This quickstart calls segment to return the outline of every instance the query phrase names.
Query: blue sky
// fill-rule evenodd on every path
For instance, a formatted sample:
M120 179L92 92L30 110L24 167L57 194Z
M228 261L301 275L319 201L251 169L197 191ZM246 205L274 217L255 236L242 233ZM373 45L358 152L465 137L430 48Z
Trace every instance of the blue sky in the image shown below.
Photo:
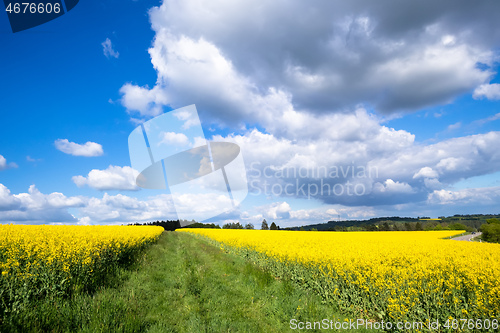
M493 13L499 13L499 2L442 4L424 1L414 4L419 10L387 3L324 1L308 4L285 1L279 4L256 1L198 3L194 1L108 1L99 2L81 1L72 11L50 22L22 32L11 33L6 13L0 15L0 116L3 124L0 134L0 223L123 223L177 218L169 191L139 189L135 184L136 173L131 167L127 142L129 134L141 123L173 109L195 104L207 139L234 142L240 146L247 170L310 170L304 177L266 177L249 172L249 194L237 209L211 220L221 223L229 221L258 224L264 218L284 226L323 222L336 218L353 219L392 215L410 216L479 213L499 213L500 189L500 77L499 73L500 24ZM313 177L310 173L322 168L344 170L348 167L377 169L376 176ZM313 190L324 184L339 191L326 194L300 193L300 185ZM177 210L203 209L218 212L219 202L210 202L193 209L187 203ZM350 185L359 191L354 196L347 193ZM293 195L283 194L286 184Z

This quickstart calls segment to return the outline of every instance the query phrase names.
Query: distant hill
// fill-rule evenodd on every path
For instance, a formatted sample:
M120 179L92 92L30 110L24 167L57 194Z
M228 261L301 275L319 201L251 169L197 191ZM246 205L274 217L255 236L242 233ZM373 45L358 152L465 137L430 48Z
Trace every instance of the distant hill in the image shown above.
M307 225L300 227L285 228L288 230L310 230L314 229L320 231L338 231L347 230L351 231L360 230L383 230L389 226L389 230L416 230L420 227L423 229L433 227L440 225L444 227L457 223L460 223L472 229L478 230L481 225L486 223L486 219L496 218L500 218L500 214L495 215L491 214L484 214L462 215L459 214L447 217L439 217L440 220L424 220L430 217L401 217L397 216L372 218L367 220L352 220L330 221L324 223Z

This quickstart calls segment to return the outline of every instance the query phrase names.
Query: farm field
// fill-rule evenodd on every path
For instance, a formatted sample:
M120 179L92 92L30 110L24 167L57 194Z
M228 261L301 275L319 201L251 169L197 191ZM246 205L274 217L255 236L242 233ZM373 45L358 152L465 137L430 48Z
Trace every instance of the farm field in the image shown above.
M448 320L471 319L498 319L500 315L500 245L469 242L460 242L441 239L462 232L452 231L410 232L334 232L267 231L255 230L184 229L180 232L189 232L209 239L221 249L244 257L280 277L289 279L322 296L324 300L357 318L370 318L374 320L397 321L422 321L439 319L441 324Z
M327 319L345 322L346 318L328 304L323 304L321 298L313 293L302 289L287 280L279 279L237 255L228 253L191 234L176 232L164 232L155 243L150 245L130 268L118 270L116 279L92 293L75 293L70 297L62 297L40 300L20 313L3 317L9 321L0 322L0 332L234 332L290 332L289 323L292 318L303 321ZM342 332L376 332L376 330L348 330ZM138 232L149 227L139 227ZM312 332L320 330L306 330Z
M7 314L16 316L21 315L40 301L45 301L68 297L82 293L92 293L114 276L117 270L134 262L136 255L150 244L156 241L163 231L162 227L151 227L147 228L112 226L64 226L0 225L0 318L4 318Z

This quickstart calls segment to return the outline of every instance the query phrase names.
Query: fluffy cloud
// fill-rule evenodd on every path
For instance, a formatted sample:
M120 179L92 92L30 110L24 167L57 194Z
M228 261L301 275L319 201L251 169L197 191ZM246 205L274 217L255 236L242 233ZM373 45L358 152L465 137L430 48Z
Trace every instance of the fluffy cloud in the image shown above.
M0 184L0 211L15 209L21 206L21 203L19 199L13 196L8 188L2 184Z
M329 186L361 186L366 190L360 198L341 196L323 196L323 200L353 205L366 203L371 193L389 195L396 187L410 196L405 200L424 200L429 190L434 190L475 173L486 174L497 165L496 153L481 144L482 139L492 145L495 133L477 137L471 136L427 146L414 144L415 136L408 132L383 126L377 114L414 110L430 105L444 103L487 82L493 73L495 36L500 36L500 26L491 11L499 4L447 6L431 6L425 1L406 6L364 1L349 4L339 1L321 1L315 4L290 2L278 3L244 1L236 5L221 1L201 3L189 1L168 1L150 11L152 27L156 34L149 52L158 76L156 85L152 89L126 84L121 89L123 105L131 112L138 111L140 116L157 115L165 104L174 107L197 103L201 119L223 126L243 125L250 129L254 124L265 130L250 130L240 135L231 135L227 138L216 136L213 140L232 140L239 144L246 160L257 163L261 174L266 166L273 170L334 168L360 167L377 170L377 175L362 178L347 175L328 180ZM307 176L288 189L300 197L310 197L295 190L303 184L322 186L320 178ZM292 180L289 176L269 180L269 186L285 186ZM433 177L417 174L426 166L434 171ZM360 104L372 106L376 113L368 113ZM473 13L485 13L479 24ZM287 15L277 9L287 7ZM261 178L257 186L261 191L263 183ZM129 100L140 101L135 106Z
M11 194L9 189L0 183L0 221L5 222L40 223L65 222L75 222L78 220L68 212L68 208L73 208L85 206L85 198L79 197L68 197L61 193L56 192L49 194L43 194L32 184L29 188L28 193Z
M488 188L479 188L456 190L457 191L447 190L437 190L429 194L428 199L428 203L432 204L447 205L482 205L480 206L489 205L497 206L498 200L500 200L500 187L490 187Z
M71 142L66 139L57 139L54 143L57 149L67 154L75 156L81 156L90 157L99 156L103 155L103 150L101 145L97 143L88 141L84 144L79 144Z
M166 195L158 196L152 199L146 200L141 200L123 195L119 194L114 196L105 193L102 198L90 198L87 205L80 209L81 218L80 219L83 223L91 221L95 223L122 222L120 223L131 222L176 219L175 211L172 203L170 197Z
M290 205L286 202L276 202L264 208L263 214L262 215L266 218L270 220L287 219L291 218L290 217L290 213L291 209Z
M409 184L403 182L403 183L396 181L396 182L391 179L387 179L384 183L375 183L373 188L374 192L387 193L393 193L397 194L406 193L412 193L414 192L412 188Z
M276 3L261 1L242 1L237 5L223 1L200 2L189 1L168 1L150 11L152 27L156 34L150 53L153 65L158 74L157 84L151 89L126 84L122 89L123 103L129 110L137 110L143 115L146 110L159 110L162 105L177 107L193 103L197 104L203 117L226 125L252 121L269 124L286 109L291 109L319 114L345 111L360 103L365 103L384 113L418 109L430 105L446 103L488 81L494 71L489 67L495 60L493 50L500 34L499 24L493 14L500 6L492 1L472 5L464 3L459 5L446 1L440 7L425 1L409 5L364 1L349 3L342 1L323 1L312 3L287 1ZM137 108L128 103L140 91L141 108ZM480 22L472 13L482 13Z
M220 222L220 224L239 221L244 223L252 223L256 229L260 229L261 222L265 218L268 223L274 222L281 227L289 227L320 223L325 223L328 221L337 220L338 216L341 216L341 219L361 219L373 217L378 214L373 208L365 207L326 206L309 209L301 209L293 210L288 202L282 201L266 205L255 207L256 214L252 214L247 211L242 212L239 218Z
M473 94L473 98L478 99L485 98L491 100L500 100L500 84L494 83L496 84L485 84L481 85L475 89Z
M127 166L122 167L110 165L107 169L103 170L94 169L90 171L86 177L80 175L72 177L73 182L79 187L82 187L86 185L92 188L99 190L139 190L139 188L136 184L136 179L139 173L137 170Z
M144 199L135 198L120 194L115 195L103 194L102 198L68 197L58 192L43 194L33 184L26 193L12 194L8 188L0 183L0 222L9 223L46 223L95 224L149 222L156 220L172 220L177 218L171 196L167 194L158 195ZM424 215L436 208L443 212L447 209L451 215L455 206L460 205L464 212L475 212L478 207L496 209L500 193L500 187L492 188L466 189L457 191L437 190L430 193L426 202L397 205L390 207L379 207L330 205L309 209L292 209L288 202L280 201L267 205L255 207L252 211L236 211L220 215L212 221L220 224L230 222L252 223L258 228L264 217L270 222L275 221L282 227L321 223L336 219L340 215L342 219L362 219L377 216L391 216L395 211L402 210L411 215ZM200 204L207 201L195 196L186 197L176 209L186 217L195 210L200 213L209 210L217 211L218 202ZM401 186L394 182L386 182L384 187ZM78 213L69 214L69 209Z
M108 58L112 57L117 58L119 57L119 52L115 51L113 48L113 46L111 40L108 38L106 38L106 40L100 44L103 46L103 51L104 55Z
M436 171L429 167L423 167L416 173L413 176L414 179L421 178L436 178L438 177L438 173ZM441 165L445 165L448 163L446 162L440 161ZM445 161L449 161L451 159L457 160L453 158L447 158L449 159L445 159Z
M439 179L447 184L451 184L461 179L492 173L498 170L500 166L500 153L495 150L495 142L500 139L500 132L490 132L490 133L474 135L451 139L430 145L415 145L382 157L374 158L370 163L377 166L381 176L394 177L398 179L407 180L411 184L439 174Z
M393 204L393 209L413 207L419 215L423 208L410 205L424 203L460 179L491 173L500 168L500 155L494 148L500 137L498 132L454 138L433 144L416 143L412 133L382 125L385 119L431 106L448 103L461 95L474 91L474 98L496 98L496 84L488 84L495 71L496 49L500 34L500 25L494 13L500 9L500 4L495 2L476 3L444 1L437 5L428 1L405 3L358 1L281 2L241 1L237 4L217 0L208 2L172 0L150 10L150 18L155 37L149 52L158 78L153 88L126 83L120 90L122 104L133 117L144 119L160 114L165 106L176 108L195 103L205 125L213 124L238 131L225 137L215 135L214 140L235 142L240 146L246 162L252 195L258 192L278 198L279 202L242 216L265 216L288 219L325 216L305 210L295 211L282 199L288 196L319 200L338 209L352 209L351 217L369 216L381 210L380 206ZM170 133L165 139L170 142L186 141ZM449 130L460 129L460 122L450 126Z
M187 136L186 135L182 133L168 132L160 132L161 135L159 144L172 145L177 145L184 146L188 144L189 144L189 140Z
M0 155L0 171L10 168L16 168L18 167L16 163L13 162L7 163L7 161L4 156Z
M56 192L48 194L42 193L32 184L27 193L12 194L6 186L0 183L0 222L14 222L38 224L45 223L71 223L90 224L109 223L113 222L120 223L126 223L139 221L144 222L161 219L177 219L170 195L161 195L145 200L141 200L119 194L112 196L105 193L102 198L74 197L68 197L61 193ZM71 214L68 209L78 210L78 218Z
M129 113L138 112L140 117L144 117L147 118L156 116L162 113L162 109L164 105L167 105L168 101L161 88L158 85L151 89L147 87L141 87L127 83L121 87L120 92L122 95L121 104L126 107Z
M61 193L56 192L48 194L41 193L34 185L30 186L27 193L12 194L6 186L0 183L0 222L9 223L15 222L36 224L59 223L70 223L91 224L112 223L149 222L154 220L177 219L170 195L161 195L143 200L126 196L120 194L112 196L105 193L102 198L91 198L78 196L68 197ZM71 214L68 209L78 211L78 218Z
M156 220L176 220L177 216L188 217L189 220L198 215L209 215L212 211L214 216L220 211L220 206L227 207L228 202L223 198L218 198L222 200L214 200L213 195L207 198L199 194L185 195L178 199L175 206L171 196L167 194L158 195L142 200L120 194L112 195L105 193L102 198L90 198L85 206L79 209L80 219L82 223L92 221L92 223L103 223L118 222L122 223L133 222L146 222Z
M232 135L228 137L215 136L213 140L220 141L226 140L238 143L245 158L248 175L250 192L254 194L262 194L280 197L292 196L309 199L314 198L330 204L342 204L352 206L379 205L417 201L424 202L431 191L443 189L462 179L480 175L487 175L500 169L500 153L494 148L500 137L500 132L495 132L450 139L431 145L423 145L414 143L412 135L404 131L396 131L381 125L376 122L351 121L363 125L362 135L354 136L349 132L331 134L326 131L325 136L332 135L340 136L336 140L322 139L307 139L289 140L255 130L241 135ZM350 123L352 114L337 117L337 125L340 129ZM359 119L366 119L367 115L359 110ZM395 202L387 201L389 195Z
M0 183L0 222L39 223L99 224L145 222L157 220L172 220L177 219L176 211L184 216L188 216L192 213L196 214L200 212L218 211L219 204L226 206L228 202L208 201L198 195L184 196L175 208L171 196L167 194L153 196L146 199L139 199L120 194L115 195L103 194L102 198L92 197L68 197L61 193L42 194L34 185L30 186L28 193L12 194L8 188ZM247 212L236 211L220 215L211 222L222 223L241 221L245 223L251 222L257 227L264 217L270 221L275 220L282 226L290 226L307 224L330 220L341 214L343 218L369 217L374 215L373 210L365 208L357 208L341 207L336 209L326 208L292 210L287 202L279 202L273 204L256 208L260 213L256 215L251 215ZM75 216L69 213L68 208L78 212Z

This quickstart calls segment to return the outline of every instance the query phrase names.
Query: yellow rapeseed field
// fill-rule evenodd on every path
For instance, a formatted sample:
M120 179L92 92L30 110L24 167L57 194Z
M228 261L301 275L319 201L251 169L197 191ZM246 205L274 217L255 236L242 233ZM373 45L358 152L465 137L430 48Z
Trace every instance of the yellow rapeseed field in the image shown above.
M238 253L271 270L278 276L283 275L319 293L327 300L357 315L365 315L374 319L401 320L447 319L454 318L498 318L500 314L500 245L471 242L464 242L442 239L461 232L454 231L374 232L337 232L279 231L214 229L184 229L180 231L201 235L213 240L224 250Z
M21 301L26 302L40 297L62 295L83 290L91 290L102 284L107 275L122 264L130 263L138 251L148 244L155 241L163 231L163 227L123 226L94 226L0 225L0 291L3 307L17 304Z

